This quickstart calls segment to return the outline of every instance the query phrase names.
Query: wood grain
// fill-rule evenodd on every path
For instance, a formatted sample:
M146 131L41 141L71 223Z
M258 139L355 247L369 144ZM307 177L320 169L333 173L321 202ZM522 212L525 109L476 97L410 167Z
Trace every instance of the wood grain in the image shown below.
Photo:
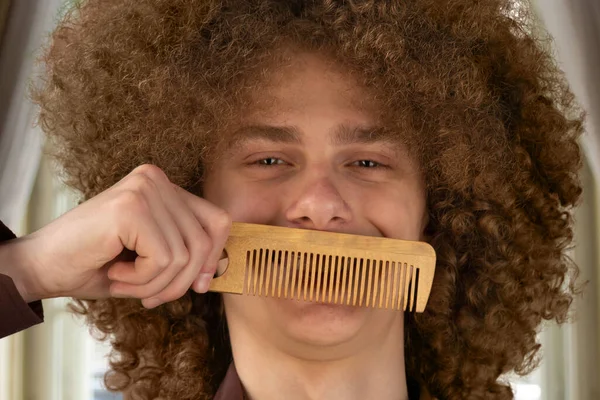
M435 250L428 243L385 238L241 223L234 223L225 250L228 256L228 266L222 274L212 280L209 291L275 297L318 302L421 312L425 309L433 281L436 259Z

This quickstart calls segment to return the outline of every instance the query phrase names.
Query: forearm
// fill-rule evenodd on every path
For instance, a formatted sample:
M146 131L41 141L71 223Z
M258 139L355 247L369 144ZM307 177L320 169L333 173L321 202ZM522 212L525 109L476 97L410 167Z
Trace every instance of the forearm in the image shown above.
M27 245L28 238L14 239L0 243L0 273L11 278L18 292L25 302L29 303L44 298L35 289L34 257L30 253L31 251Z

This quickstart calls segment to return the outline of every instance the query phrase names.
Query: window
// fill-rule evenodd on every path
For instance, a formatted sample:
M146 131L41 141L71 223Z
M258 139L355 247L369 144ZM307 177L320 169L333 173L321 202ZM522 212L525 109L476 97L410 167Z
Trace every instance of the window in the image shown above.
M25 366L23 391L26 398L45 400L121 400L123 395L108 392L103 385L103 377L108 368L107 357L110 348L104 343L96 341L90 333L82 318L74 315L67 309L68 299L44 299L45 323L28 330L25 335ZM49 160L43 157L28 212L28 230L34 230L63 214L77 204L78 197L61 184L53 173ZM36 382L36 385L28 385L27 382Z

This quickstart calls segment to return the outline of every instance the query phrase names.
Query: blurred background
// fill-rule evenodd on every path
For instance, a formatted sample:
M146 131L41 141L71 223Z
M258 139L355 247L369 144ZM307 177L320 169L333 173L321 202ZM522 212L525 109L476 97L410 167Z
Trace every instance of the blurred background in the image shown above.
M572 255L581 269L582 281L589 281L584 295L577 299L573 313L573 323L559 327L551 323L546 324L540 333L543 360L539 368L528 377L505 376L513 385L517 400L600 400L600 313L599 291L600 242L600 76L597 72L600 64L600 0L532 0L537 35L549 32L554 38L553 51L579 100L588 113L587 132L581 143L585 151L586 161L583 178L585 192L583 205L576 212L576 246ZM32 232L65 212L77 203L77 196L62 186L44 152L43 136L35 125L36 109L27 99L27 88L36 70L35 59L41 46L67 7L76 0L0 0L0 217L18 236ZM120 395L108 393L102 386L102 378L107 366L108 347L96 341L80 320L72 316L65 308L66 299L44 300L45 323L0 341L0 400L97 400L120 399ZM514 0L524 4L525 0Z

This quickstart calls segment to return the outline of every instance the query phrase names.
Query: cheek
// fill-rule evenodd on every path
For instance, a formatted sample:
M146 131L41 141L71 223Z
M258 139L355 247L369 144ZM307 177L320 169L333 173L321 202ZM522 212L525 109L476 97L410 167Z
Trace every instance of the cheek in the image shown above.
M205 199L228 212L234 221L264 224L274 220L280 207L280 198L282 194L277 194L276 189L266 186L240 180L230 177L223 176L218 179L218 184L207 181L205 193Z
M425 200L424 195L414 188L411 190L407 189L405 190L386 190L384 194L383 192L369 194L367 200L363 202L365 215L385 236L405 240L417 241L421 240L424 227L423 223L425 214Z

